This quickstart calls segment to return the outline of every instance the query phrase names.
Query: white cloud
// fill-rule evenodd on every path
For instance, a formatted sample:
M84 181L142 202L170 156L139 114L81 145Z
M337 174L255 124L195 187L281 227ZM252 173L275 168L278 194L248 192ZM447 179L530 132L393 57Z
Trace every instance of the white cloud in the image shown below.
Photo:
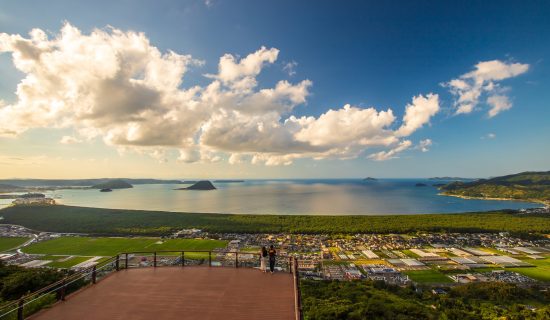
M412 142L409 140L404 140L399 143L395 148L391 149L388 151L380 151L380 152L369 155L368 158L377 161L383 161L395 158L399 158L396 156L403 151L404 151L408 149L412 146Z
M408 104L406 107L405 115L403 119L403 123L397 133L400 136L408 136L425 124L429 122L430 118L440 110L439 103L439 98L437 94L429 94L425 96L420 95L413 97L412 104Z
M510 109L512 105L507 96L503 95L494 95L487 98L487 102L491 107L488 113L489 117L493 117L502 111Z
M431 139L423 139L425 140L421 140L418 145L417 148L423 152L425 152L429 151L429 147L431 147L433 143Z
M488 134L481 137L481 139L494 139L496 138L496 134L494 133L488 133Z
M79 139L71 136L64 136L60 139L60 143L63 144L74 144L82 142L83 141Z
M80 137L63 137L61 143L71 143L86 139L101 138L106 144L118 148L120 152L134 151L148 155L162 162L168 158L168 150L177 150L181 162L216 162L227 157L230 164L245 161L268 165L287 165L300 158L325 159L329 158L348 159L358 157L371 147L391 149L380 153L376 160L390 159L411 146L411 140L402 140L426 124L439 110L439 99L437 94L417 95L407 107L400 128L393 130L397 120L392 109L380 110L349 105L327 111L317 117L309 116L296 117L292 114L296 106L306 103L313 82L307 79L294 84L283 79L271 87L258 88L257 77L266 66L276 62L279 49L263 47L241 59L231 54L224 54L219 61L217 75L207 75L211 82L203 86L184 84L185 75L189 68L202 65L202 61L170 51L162 54L143 33L126 32L113 28L97 29L86 35L67 22L58 35L50 39L43 30L33 29L28 39L19 35L0 34L0 52L11 53L14 65L26 76L17 86L17 98L14 104L0 104L0 135L14 136L30 128L73 128Z
M456 109L455 114L466 114L474 111L479 102L482 95L488 96L487 102L491 107L488 113L489 117L493 117L502 111L509 109L513 107L505 93L508 88L502 87L497 82L520 75L528 71L530 65L518 63L508 63L496 60L480 62L476 65L474 70L463 75L444 84L456 98L454 105Z
M291 61L284 64L283 71L286 71L289 76L294 76L296 73L295 68L297 67L298 63L295 61Z
M265 65L274 63L277 59L279 53L279 49L273 48L267 49L266 47L262 46L259 50L238 61L238 58L230 54L226 54L220 58L217 75L209 75L210 77L218 79L222 81L226 84L237 84L243 81L252 81L261 71Z

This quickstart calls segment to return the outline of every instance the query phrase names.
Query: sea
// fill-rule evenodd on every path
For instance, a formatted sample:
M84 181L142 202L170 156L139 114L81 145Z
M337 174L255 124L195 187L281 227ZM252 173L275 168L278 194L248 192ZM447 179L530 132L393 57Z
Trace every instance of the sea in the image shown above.
M381 179L374 181L364 181L360 179L326 179L288 180L279 179L275 180L248 180L244 182L213 182L217 189L208 191L174 190L190 184L135 184L134 188L114 190L110 192L100 192L96 189L64 189L45 192L47 196L55 198L58 203L66 205L105 208L153 210L183 212L252 214L321 215L379 215L402 214L452 213L541 207L541 204L515 201L464 199L448 196L439 195L440 191L432 184L450 182L448 181L423 179ZM12 200L0 199L0 207L8 205ZM417 186L418 182L427 186Z

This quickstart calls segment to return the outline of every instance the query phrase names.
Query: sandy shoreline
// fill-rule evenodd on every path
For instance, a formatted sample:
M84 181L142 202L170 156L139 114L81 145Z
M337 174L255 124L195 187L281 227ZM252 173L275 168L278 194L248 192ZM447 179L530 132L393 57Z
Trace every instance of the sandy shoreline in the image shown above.
M448 194L444 192L440 192L442 193L438 193L438 195L454 197L465 199L485 200L489 200L510 201L520 202L533 203L538 203L543 205L544 206L550 206L550 202L546 202L541 200L535 199L525 199L503 198L482 197L478 197L466 196L462 195Z

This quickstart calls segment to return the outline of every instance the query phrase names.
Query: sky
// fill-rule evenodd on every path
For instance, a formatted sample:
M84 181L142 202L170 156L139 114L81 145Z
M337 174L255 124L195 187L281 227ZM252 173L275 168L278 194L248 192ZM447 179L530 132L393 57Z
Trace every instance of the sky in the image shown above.
M2 1L0 8L0 178L83 178L108 177L195 178L397 178L443 176L486 177L526 171L550 170L550 1L346 1L228 1L216 0L174 1L51 1Z

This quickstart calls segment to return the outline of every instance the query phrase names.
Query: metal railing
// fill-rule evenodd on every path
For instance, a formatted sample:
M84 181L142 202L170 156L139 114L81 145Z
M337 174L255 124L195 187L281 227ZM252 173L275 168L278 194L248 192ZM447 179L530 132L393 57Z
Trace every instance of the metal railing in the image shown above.
M159 251L124 252L100 262L96 265L78 271L60 280L29 294L25 295L19 299L0 306L0 320L22 320L40 310L60 301L64 301L66 296L71 293L96 283L110 273L125 269L148 267L178 266L182 267L206 265L210 267L232 267L237 268L246 267L250 268L259 267L261 260L261 254L252 252L191 250L169 251ZM299 283L298 264L296 258L290 257L278 256L276 267L283 272L287 272L293 275L295 298L295 311L297 320L301 320L301 305Z
M45 307L49 306L58 301L64 301L66 295L81 288L90 283L95 284L100 277L109 273L115 269L116 256L103 261L98 264L71 274L66 277L34 292L23 296L19 299L0 306L0 319L14 319L21 320Z
M292 270L294 286L295 306L295 316L296 320L302 320L301 296L300 287L300 283L298 267L298 261L294 256L292 259Z

